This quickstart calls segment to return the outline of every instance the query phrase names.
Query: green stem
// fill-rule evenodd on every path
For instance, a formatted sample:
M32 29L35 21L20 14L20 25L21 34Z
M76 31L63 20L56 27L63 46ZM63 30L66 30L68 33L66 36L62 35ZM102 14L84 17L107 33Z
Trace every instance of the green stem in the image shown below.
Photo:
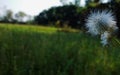
M120 41L118 39L114 38L114 39L120 46Z

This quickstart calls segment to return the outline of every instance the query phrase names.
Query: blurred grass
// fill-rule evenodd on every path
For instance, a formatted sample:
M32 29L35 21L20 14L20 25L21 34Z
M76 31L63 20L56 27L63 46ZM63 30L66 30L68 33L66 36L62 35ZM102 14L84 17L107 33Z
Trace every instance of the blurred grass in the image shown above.
M91 37L91 36L87 34L83 34L82 32L76 33L72 33L58 32L56 28L49 27L35 26L14 25L6 24L0 24L0 75L120 75L120 54L119 47L111 45L108 47L102 47L100 43L100 41L98 37Z
M31 25L27 25L21 24L22 25L16 24L12 25L14 24L0 24L0 27L9 29L19 31L29 31L27 30L34 32L38 32L49 33L53 33L57 31L57 28L52 27L48 27L33 25L35 26Z

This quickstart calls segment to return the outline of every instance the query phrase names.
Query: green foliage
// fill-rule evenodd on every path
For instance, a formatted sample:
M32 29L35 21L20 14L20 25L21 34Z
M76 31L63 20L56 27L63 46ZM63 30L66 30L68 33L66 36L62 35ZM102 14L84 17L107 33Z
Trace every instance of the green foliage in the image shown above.
M16 12L15 16L18 22L23 22L23 18L27 15L23 12L21 11L17 13Z
M80 6L80 0L71 0L73 1L69 0L60 0L60 2L64 5L71 5Z
M13 14L12 10L6 10L4 13L6 14L3 16L0 15L1 18L0 21L7 22L12 22L13 20Z
M87 34L83 34L82 32L78 33L69 33L57 32L55 28L53 28L47 27L45 30L45 27L32 26L28 26L20 25L22 26L16 25L0 25L0 75L49 75L119 75L120 73L119 71L120 67L120 53L119 48L111 45L112 46L106 47L102 47L100 43L98 38L91 37Z
M49 10L45 10L35 17L34 21L36 22L34 23L48 25L52 24L55 25L57 21L58 23L59 21L59 27L64 27L65 24L66 26L66 24L71 27L74 28L80 28L84 25L82 21L83 19L83 14L81 13L84 13L84 8L75 6L76 5L65 5L67 6L62 6L50 8Z

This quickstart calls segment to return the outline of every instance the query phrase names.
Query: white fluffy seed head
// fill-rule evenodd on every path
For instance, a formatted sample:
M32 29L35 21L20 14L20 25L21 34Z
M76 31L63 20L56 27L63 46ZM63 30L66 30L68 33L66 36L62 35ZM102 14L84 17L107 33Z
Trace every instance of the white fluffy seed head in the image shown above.
M117 30L115 29L119 29L118 28L116 25L115 17L114 17L112 12L111 11L103 10L104 11L91 12L91 13L88 17L86 21L86 28L89 30L87 31L93 35L98 35L106 31L112 31L110 32Z
M86 28L87 28L89 33L93 35L100 35L101 37L101 42L103 46L107 45L109 41L108 39L110 39L114 33L118 30L118 27L116 25L115 17L114 17L112 12L111 11L103 10L104 11L91 12L91 13L88 17L86 21Z

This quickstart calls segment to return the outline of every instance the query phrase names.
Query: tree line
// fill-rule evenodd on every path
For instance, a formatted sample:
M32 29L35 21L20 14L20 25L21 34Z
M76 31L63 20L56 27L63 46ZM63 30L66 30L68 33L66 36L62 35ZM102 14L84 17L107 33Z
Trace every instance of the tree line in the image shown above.
M3 7L4 11L3 10L2 15L0 15L0 22L3 23L29 23L32 19L33 18L29 15L28 15L25 13L21 11L18 12L14 14L12 10L4 8Z
M116 20L118 21L117 24L119 27L120 23L119 25L120 21L119 23L120 17L119 19L120 15L119 13L120 13L119 9L120 7L120 0L108 0L108 2L104 3L104 0L85 0L85 2L86 2L84 7L80 6L80 0L74 0L71 2L68 1L70 0L60 0L63 5L64 6L53 7L47 10L45 10L38 15L34 17L34 21L36 24L49 25L53 25L59 27L63 27L67 25L68 27L77 28L81 29L84 28L85 23L85 19L86 19L90 12L90 11L101 10L109 10L113 12L116 16Z

